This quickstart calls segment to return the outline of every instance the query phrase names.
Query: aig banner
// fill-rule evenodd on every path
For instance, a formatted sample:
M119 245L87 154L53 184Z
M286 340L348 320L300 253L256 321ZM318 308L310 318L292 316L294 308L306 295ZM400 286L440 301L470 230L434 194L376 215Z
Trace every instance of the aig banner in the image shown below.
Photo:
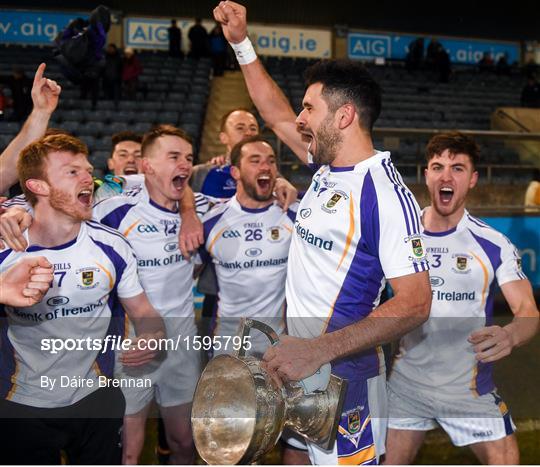
M151 18L131 18L124 18L124 46L140 49L145 49L164 50L168 49L168 33L167 29L171 26L171 19ZM181 18L177 18L177 25L182 31L182 47L186 53L189 47L188 32L191 27L195 24L193 19ZM205 19L202 23L209 33L214 26L214 22Z
M52 41L55 37L71 20L79 17L87 19L89 13L57 13L38 11L18 11L0 10L0 43L28 44L41 45L50 45Z
M381 58L403 60L407 56L409 44L421 35L408 35L368 33L349 33L347 39L349 59L370 59ZM520 60L520 45L516 43L442 37L437 39L447 51L453 63L468 64L478 64L485 51L490 53L495 62L506 53L510 64ZM430 37L424 37L424 51L430 43Z
M331 58L331 32L328 30L324 30L300 28L278 27L255 25L251 25L249 28L250 37L254 45L257 52L262 55L303 57L308 58Z
M330 30L264 26L254 24L249 27L250 36L258 53L262 55L322 58L327 58L331 56L331 34ZM125 18L124 23L124 45L141 49L168 49L168 34L167 29L170 25L170 19L150 18ZM182 30L183 40L183 48L187 48L189 43L187 36L189 28L195 23L192 19L181 18L176 21ZM203 25L209 33L216 23L211 21L203 21Z
M535 289L540 288L540 216L526 215L521 216L503 217L483 217L482 220L505 235L518 249L521 255L523 271L525 273Z

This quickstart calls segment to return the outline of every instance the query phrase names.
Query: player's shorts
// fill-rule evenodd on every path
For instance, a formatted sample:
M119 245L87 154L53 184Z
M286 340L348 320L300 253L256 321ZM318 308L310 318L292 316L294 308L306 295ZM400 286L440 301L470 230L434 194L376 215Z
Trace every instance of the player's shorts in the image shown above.
M381 375L366 380L348 381L347 393L338 430L336 442L332 450L326 451L311 443L308 443L308 449L311 462L316 465L357 465L361 464L372 465L378 464L380 456L384 454L385 450L387 413L386 376Z
M132 415L139 412L154 399L160 407L171 407L191 403L201 371L201 350L193 347L194 342L193 337L197 336L197 330L192 318L186 323L186 318L172 319L168 317L165 321L167 332L167 339L172 342L179 342L178 347L173 350L162 351L157 359L141 367L126 368L117 360L115 377L125 384L121 386L126 400L126 415ZM184 324L180 324L180 320L184 320Z
M112 387L102 387L70 406L54 408L39 408L17 403L3 399L0 400L0 463L5 465L16 464L31 465L62 464L61 451L66 453L69 465L116 465L121 463L122 454L121 435L124 412L124 398L120 389Z
M428 391L424 387L420 387L401 375L393 373L388 382L389 415L388 428L402 430L428 431L440 425L449 436L455 446L465 446L476 443L497 440L513 433L516 429L507 406L495 391L477 397L470 391L465 393L443 394L439 391Z

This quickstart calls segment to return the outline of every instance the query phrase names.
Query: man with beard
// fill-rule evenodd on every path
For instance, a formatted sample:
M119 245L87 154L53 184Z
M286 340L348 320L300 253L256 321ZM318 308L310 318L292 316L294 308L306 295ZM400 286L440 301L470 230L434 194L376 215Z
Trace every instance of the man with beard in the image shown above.
M231 152L231 174L236 182L237 192L230 200L211 209L203 218L205 242L202 254L203 261L212 261L216 269L219 294L216 322L213 331L214 336L233 336L237 333L240 317L253 318L267 323L280 335L284 329L285 285L288 252L296 213L296 204L285 212L277 205L272 195L277 175L277 160L271 145L260 136L252 136L235 145ZM269 343L266 336L255 332L251 337L251 352L262 356ZM214 353L230 353L233 348L214 348Z
M386 464L412 464L427 432L439 425L446 431L455 446L469 446L482 464L519 464L519 454L514 426L508 409L496 390L492 376L494 362L509 355L513 349L526 343L534 336L538 328L538 313L530 283L522 272L520 255L507 238L467 212L465 205L468 192L476 185L478 178L476 167L479 157L478 147L472 138L457 132L435 135L426 147L427 168L424 173L432 204L423 211L423 236L430 262L430 273L433 289L433 299L429 321L402 338L389 381L389 425ZM492 323L496 280L514 315L513 321L502 327Z
M162 320L150 304L138 280L136 259L128 242L117 232L91 220L92 210L92 167L87 160L87 148L79 139L65 135L53 135L31 144L22 151L18 164L18 175L25 194L34 209L35 219L25 234L29 247L21 253L5 248L0 253L1 273L23 257L46 256L54 268L54 281L41 303L23 308L2 307L0 351L2 374L0 381L0 438L2 442L2 461L11 464L60 464L62 449L72 464L117 464L121 460L120 437L124 407L124 399L118 387L110 384L114 365L114 351L108 343L120 336L125 311L136 328L138 336L120 357L120 363L128 368L146 364L156 356L158 352L148 350L148 340L164 337ZM77 349L67 342L76 343Z
M335 445L327 452L308 442L311 462L327 464L348 463L376 463L384 452L386 386L384 366L380 345L397 338L427 320L431 299L428 270L421 241L417 203L391 162L389 153L376 151L372 145L371 130L381 108L380 88L360 63L345 61L325 61L315 64L307 73L307 88L303 103L304 108L297 118L285 96L265 71L247 37L246 9L235 2L225 1L214 8L214 17L222 24L224 33L234 49L246 81L250 96L264 119L283 142L316 171L311 185L299 207L289 254L286 291L288 336L283 336L279 344L266 351L264 358L268 370L274 377L284 380L300 380L315 374L322 366L331 362L333 373L348 380L348 387ZM395 295L379 307L380 294L388 279ZM317 386L323 388L326 382L321 380Z
M233 352L232 342L226 338L237 334L240 318L252 318L266 323L280 335L285 329L285 285L288 253L296 216L297 202L284 212L274 199L273 194L277 176L277 158L271 145L261 136L251 136L237 143L230 153L231 165L230 172L236 183L236 194L225 203L216 206L203 217L205 244L200 250L203 261L212 263L216 269L219 300L212 332L215 344L213 351L214 355ZM305 443L298 435L286 432L283 438L283 464L304 464L308 461ZM267 337L254 331L250 336L249 353L262 356L269 344Z
M117 196L103 201L94 207L94 217L103 223L122 232L133 246L138 259L138 269L142 285L152 303L164 319L168 338L177 341L180 335L182 339L192 339L197 333L194 317L192 292L193 262L185 258L179 251L177 238L180 228L179 203L184 195L192 169L193 157L192 140L184 131L169 125L162 125L154 128L144 135L142 143L142 168L145 183L125 196ZM122 371L122 376L128 378L143 376L152 380L151 387L123 389L126 399L126 415L124 423L123 442L124 447L123 464L137 464L144 442L146 420L154 397L158 404L165 426L168 443L171 451L170 462L174 464L193 464L194 452L190 422L191 402L200 371L200 354L184 343L178 349L168 349L164 359L149 364L135 371Z

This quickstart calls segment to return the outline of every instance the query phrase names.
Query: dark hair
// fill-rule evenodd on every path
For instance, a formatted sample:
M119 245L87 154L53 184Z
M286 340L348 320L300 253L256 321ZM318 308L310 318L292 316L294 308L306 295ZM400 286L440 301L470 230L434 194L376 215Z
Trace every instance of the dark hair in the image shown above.
M186 141L190 144L193 144L193 141L190 135L183 130L172 125L163 124L154 127L144 134L142 141L142 145L141 150L143 157L146 157L148 149L157 139L163 136L167 136L167 135L180 137Z
M361 63L349 60L343 59L339 60L320 60L306 70L305 75L306 87L320 82L323 86L322 94L328 105L330 112L334 113L338 108L347 103L352 103L357 111L361 128L370 133L381 111L381 88L368 71Z
M472 137L457 131L456 131L437 134L431 138L426 147L426 161L429 162L434 156L442 154L446 149L453 155L461 153L469 156L474 170L480 159L480 151L479 147Z
M220 132L224 132L227 121L231 114L238 111L243 111L252 115L253 115L255 119L255 116L252 111L246 108L242 107L232 109L223 115L220 121Z
M267 143L272 149L276 153L271 143L266 139L260 135L255 135L246 138L237 143L232 149L230 156L231 161L231 165L238 167L240 166L241 159L242 155L242 148L247 144L251 143L260 142Z
M132 141L141 144L142 142L142 135L139 134L132 131L125 131L113 134L111 138L112 144L112 150L114 151L116 145L124 141Z

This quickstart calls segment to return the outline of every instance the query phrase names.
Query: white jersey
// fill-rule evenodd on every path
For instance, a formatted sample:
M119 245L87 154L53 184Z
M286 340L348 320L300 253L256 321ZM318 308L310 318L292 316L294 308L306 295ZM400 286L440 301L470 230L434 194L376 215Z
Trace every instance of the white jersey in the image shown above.
M180 251L178 242L181 220L178 211L171 211L158 205L151 200L144 182L124 195L110 198L96 204L93 209L93 216L101 222L121 232L130 242L137 256L140 279L144 289L152 305L164 318L175 317L194 317L193 312L192 280L194 260L186 261ZM203 195L196 195L196 202L203 210L206 206Z
M345 327L367 317L378 304L386 279L428 270L420 234L419 208L414 197L405 185L392 163L388 152L378 152L374 156L351 167L322 166L316 172L298 210L289 258L287 280L287 325L290 334L302 337L313 337ZM341 377L358 380L378 375L385 368L381 348L376 348L333 362L333 372Z
M100 375L112 376L114 367L114 353L109 346L104 353L98 349L92 350L85 344L79 349L60 350L56 353L51 352L52 346L50 339L90 339L93 348L95 339L102 342L107 335L120 336L123 330L123 311L117 299L134 297L144 292L138 280L136 259L128 242L116 231L93 221L82 222L77 238L63 245L47 249L33 244L23 253L5 249L0 252L0 271L4 270L23 257L44 255L54 266L54 283L41 302L31 307L19 308L0 306L2 321L0 325L0 373L1 397L19 403L36 407L54 408L68 406L82 399L97 389ZM45 377L56 382L53 389L42 383ZM92 387L79 382L92 381ZM75 386L63 384L76 381Z
M453 394L471 391L478 396L494 390L492 375L492 364L477 363L472 345L467 340L471 333L485 326L491 325L493 320L493 303L496 286L512 281L526 279L521 269L521 260L516 249L505 236L466 212L457 227L449 231L433 233L424 230L423 237L430 264L430 276L433 298L429 321L403 337L400 344L400 351L394 363L392 373L397 373L422 386L435 387L442 392Z
M229 201L215 207L203 217L205 240L204 259L213 261L219 285L217 318L223 323L228 318L248 317L260 320L272 326L276 332L281 333L284 328L285 300L285 283L290 242L296 216L297 204L293 204L286 213L275 202L264 208L258 209L251 209L241 206L234 195ZM214 334L220 335L219 322Z

